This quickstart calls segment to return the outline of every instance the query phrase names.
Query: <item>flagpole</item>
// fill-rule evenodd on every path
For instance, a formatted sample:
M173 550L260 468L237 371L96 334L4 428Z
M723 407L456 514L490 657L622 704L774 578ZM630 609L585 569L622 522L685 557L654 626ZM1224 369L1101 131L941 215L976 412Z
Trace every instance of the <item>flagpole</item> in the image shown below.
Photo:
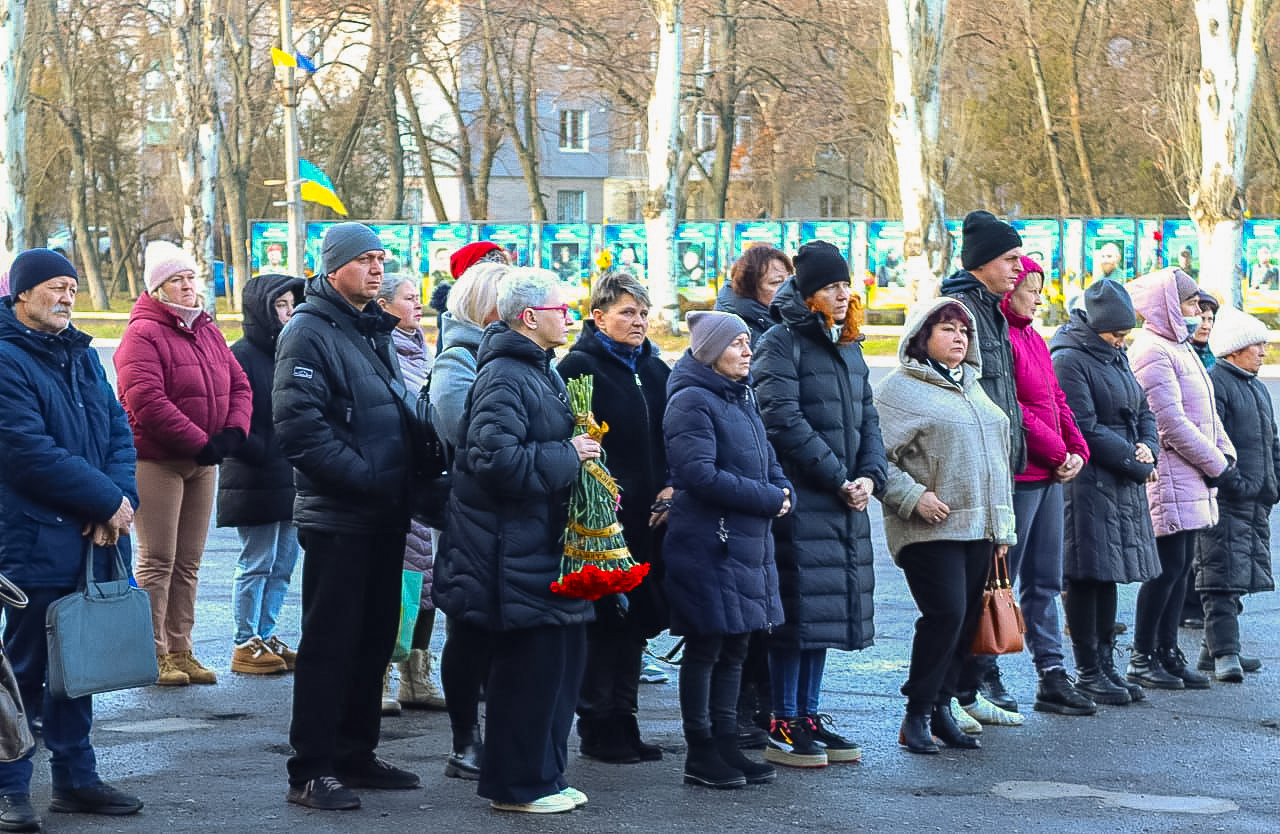
M305 275L305 223L300 189L298 129L297 118L297 94L295 66L279 67L285 74L284 123L286 200L288 231L288 262L291 274L301 276ZM292 31L291 0L280 0L279 16L280 20L281 50L287 55L295 55Z

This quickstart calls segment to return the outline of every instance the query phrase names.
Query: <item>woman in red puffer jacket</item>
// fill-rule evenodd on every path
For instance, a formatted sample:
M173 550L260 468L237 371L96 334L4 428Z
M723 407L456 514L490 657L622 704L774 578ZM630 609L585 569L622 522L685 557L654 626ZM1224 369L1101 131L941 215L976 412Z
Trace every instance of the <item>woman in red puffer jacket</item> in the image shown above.
M216 684L216 674L193 657L191 635L194 624L197 577L204 549L216 484L215 466L244 442L250 425L252 394L246 376L211 317L200 305L194 260L175 245L159 240L148 245L145 255L146 293L138 298L114 359L120 399L129 418L137 451L137 474L140 504L135 515L137 549L135 570L136 582L150 594L161 685Z
M1026 639L1040 679L1034 709L1065 715L1087 715L1096 712L1096 705L1083 687L1095 684L1104 688L1107 702L1129 703L1129 695L1100 673L1098 652L1075 651L1079 684L1073 685L1066 672L1057 608L1062 586L1064 495L1062 484L1075 478L1089 458L1089 451L1056 378L1046 343L1033 326L1044 283L1044 269L1032 258L1024 257L1013 289L1001 300L1001 309L1009 323L1017 398L1022 411L1027 450L1027 467L1015 477L1014 503L1018 542L1010 548L1008 558L1011 574L1018 577L1019 599L1026 624Z

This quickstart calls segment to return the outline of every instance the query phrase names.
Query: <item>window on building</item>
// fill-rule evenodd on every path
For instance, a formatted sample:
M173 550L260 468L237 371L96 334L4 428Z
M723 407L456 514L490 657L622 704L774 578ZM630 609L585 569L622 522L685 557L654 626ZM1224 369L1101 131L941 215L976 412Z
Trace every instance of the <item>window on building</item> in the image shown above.
M627 199L626 218L628 222L639 222L643 221L643 210L645 202L645 194L641 191L632 189L627 191Z
M698 113L696 119L695 147L700 148L706 148L711 146L715 141L717 126L717 120L714 115L705 113Z
M559 128L559 148L563 151L586 151L588 147L588 113L583 110L561 110Z
M558 223L578 223L585 222L586 216L586 192L579 190L557 190L556 195L556 218Z
M823 195L819 197L819 216L824 218L841 217L845 216L843 197L837 196Z

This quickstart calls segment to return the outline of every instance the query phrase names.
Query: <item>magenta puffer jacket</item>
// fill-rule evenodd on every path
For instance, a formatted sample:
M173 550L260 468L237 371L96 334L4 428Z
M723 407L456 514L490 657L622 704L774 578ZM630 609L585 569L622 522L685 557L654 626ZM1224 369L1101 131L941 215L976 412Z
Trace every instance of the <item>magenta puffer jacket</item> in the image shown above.
M189 329L176 312L146 293L135 303L128 325L113 358L117 370L119 398L129 418L139 460L193 460L211 436L226 428L238 428L247 435L252 411L252 393L244 371L231 352L220 330L207 313L201 313Z
M1014 362L1014 373L1017 397L1022 413L1027 445L1027 465L1023 472L1015 476L1015 481L1020 483L1054 481L1054 471L1065 462L1070 453L1079 454L1087 464L1089 451L1056 377L1048 349L1043 339L1032 325L1032 320L1019 315L1010 309L1007 294L1000 304L1008 323Z
M1127 285L1135 310L1145 319L1142 329L1135 335L1129 354L1134 373L1145 392L1149 406L1155 417L1160 445L1156 482L1147 484L1148 500L1153 527L1157 536L1212 527L1218 520L1216 493L1205 480L1220 476L1237 454L1216 411L1211 377L1189 344L1190 335L1183 320L1172 269L1167 269L1140 277Z

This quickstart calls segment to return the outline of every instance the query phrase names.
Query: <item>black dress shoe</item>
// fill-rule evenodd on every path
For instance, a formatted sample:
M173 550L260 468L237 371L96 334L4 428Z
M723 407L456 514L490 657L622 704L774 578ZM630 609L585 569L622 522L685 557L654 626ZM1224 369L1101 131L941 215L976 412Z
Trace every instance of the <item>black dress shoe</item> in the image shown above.
M336 769L336 777L343 785L352 788L395 790L407 790L419 787L420 779L416 774L397 767L375 756L370 760L358 765L349 765Z
M981 749L981 743L979 739L962 731L953 716L948 705L939 705L935 706L930 717L929 725L930 733L948 746L961 749Z
M103 782L98 782L85 787L60 789L54 788L50 805L50 811L60 813L82 813L115 816L135 814L143 808L143 802L135 796L126 794Z
M10 794L0 796L0 831L9 832L29 832L40 831L40 820L31 804L29 794Z

